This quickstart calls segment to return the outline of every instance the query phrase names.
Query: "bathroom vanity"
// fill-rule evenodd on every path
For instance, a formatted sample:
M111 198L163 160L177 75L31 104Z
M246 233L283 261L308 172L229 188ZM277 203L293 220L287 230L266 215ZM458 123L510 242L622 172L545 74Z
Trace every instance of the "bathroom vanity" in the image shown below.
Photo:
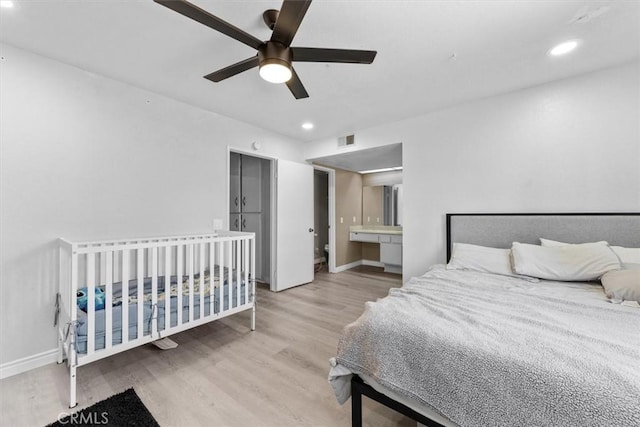
M350 241L369 243L376 243L380 245L380 261L384 266L384 271L398 274L402 274L402 226L366 225L362 226L350 226Z

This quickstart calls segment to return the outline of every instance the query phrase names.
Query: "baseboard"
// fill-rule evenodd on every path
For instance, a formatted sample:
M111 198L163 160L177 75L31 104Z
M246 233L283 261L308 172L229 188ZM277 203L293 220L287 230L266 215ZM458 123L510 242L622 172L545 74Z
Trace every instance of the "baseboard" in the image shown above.
M347 264L339 266L336 266L335 271L335 273L337 273L345 271L359 266L363 264L363 260L359 260L354 262Z
M385 266L382 262L378 261L368 260L359 260L354 262L336 267L335 272L336 273L342 272L362 265L367 266L381 267L385 267Z
M57 362L58 350L54 349L13 361L0 365L0 380L9 377L34 369Z
M383 267L385 266L382 262L378 261L368 260L362 260L362 265L369 266L379 267Z

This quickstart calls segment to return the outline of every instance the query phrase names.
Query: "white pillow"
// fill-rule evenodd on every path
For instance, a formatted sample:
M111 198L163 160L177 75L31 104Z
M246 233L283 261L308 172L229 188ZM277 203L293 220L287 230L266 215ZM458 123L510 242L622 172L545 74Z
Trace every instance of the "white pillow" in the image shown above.
M597 279L610 270L620 269L620 263L617 257L605 242L566 245L562 246L542 246L513 242L512 250L513 271L518 274L531 276L549 280L568 281L588 281Z
M451 259L446 266L447 270L467 270L511 276L518 276L512 271L511 262L511 250L487 247L477 245L461 243L454 243Z
M618 246L610 246L611 248L616 254L620 259L623 264L640 264L640 248L629 248Z
M640 248L629 248L618 246L609 246L615 253L618 257L623 265L623 268L633 269L635 264L640 264ZM542 238L540 238L541 245L546 247L561 246L568 245L568 243L561 242ZM596 243L606 243L608 242L602 241Z
M554 247L570 245L575 245L573 244L567 243L548 239L540 238L541 246L546 247ZM609 245L607 241L599 241L597 242L588 242L591 243L596 243ZM583 244L585 243L581 243L579 244Z

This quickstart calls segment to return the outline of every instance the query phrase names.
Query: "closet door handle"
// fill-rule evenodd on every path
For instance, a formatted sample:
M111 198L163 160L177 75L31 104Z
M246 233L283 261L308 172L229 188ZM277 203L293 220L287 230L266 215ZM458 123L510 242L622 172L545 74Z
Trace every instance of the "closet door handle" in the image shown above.
M246 229L246 219L245 217L242 221L242 230Z
M235 226L236 230L238 228L239 220L237 217L235 220Z
M238 205L238 197L235 197L235 201L234 201L236 208Z
M243 196L242 201L243 206L246 206L246 196Z

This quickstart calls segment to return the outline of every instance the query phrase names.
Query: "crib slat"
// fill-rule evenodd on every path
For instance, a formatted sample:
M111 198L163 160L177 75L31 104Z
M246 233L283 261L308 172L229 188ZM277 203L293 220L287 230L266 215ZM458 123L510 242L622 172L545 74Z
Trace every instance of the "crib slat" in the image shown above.
M193 292L194 284L194 263L195 265L194 256L194 244L189 242L188 249L188 274L189 312L189 320L190 322L194 320L194 296Z
M170 328L171 306L171 246L165 246L165 288L164 317L164 329L166 332Z
M152 317L150 333L151 336L157 336L158 328L158 305L157 307L158 299L158 248L154 247L150 249L152 253L151 260L151 266L152 288L151 293Z
M242 244L244 249L243 266L242 265L243 275L243 279L244 287L245 291L244 304L248 304L249 288L250 288L248 280L248 274L249 270L248 266L249 262L249 248L250 240L242 240Z
M232 267L233 265L233 241L229 240L228 243L228 263L229 267L228 272L228 309L232 309L232 297L233 271Z
M255 235L251 240L251 265L250 270L251 274L250 279L250 286L248 286L247 291L250 295L251 300L252 304L251 315L251 331L255 330L256 310L256 290L255 267L255 255L256 251L255 244Z
M71 288L69 291L69 295L70 299L69 303L70 319L74 323L77 319L77 301L78 279L79 258L78 254L74 251L72 251L71 260L71 277L70 275L71 283Z
M219 295L218 299L219 305L218 310L221 314L224 310L224 246L225 242L220 240L219 245Z
M113 331L112 326L113 320L112 322L113 290L113 251L106 251L105 256L104 272L105 282L105 348L108 349L112 347L112 333Z
M130 252L127 248L122 251L122 276L121 280L122 288L121 296L122 300L121 309L122 321L121 325L122 337L122 344L129 342L129 286L130 264Z
M215 278L215 242L209 242L209 284L210 282L209 291L209 297L210 315L214 315L214 300Z
M200 298L199 303L199 319L205 316L204 307L204 301L205 293L204 295L205 281L205 244L200 242L199 249L199 257L200 275L199 298Z
M241 240L235 241L236 251L236 261L235 266L236 264L236 306L238 307L240 306L241 282L241 263L242 259L241 254Z
M137 339L143 338L144 328L144 248L139 248L136 255L137 267L136 269L137 275Z
M183 294L183 289L182 285L183 281L183 267L184 245L177 245L176 248L177 270L176 274L177 278L177 324L178 326L182 324L183 304L182 300Z
M99 284L103 284L106 283L106 270L105 266L106 262L106 257L107 251L102 251L101 253L100 251L99 270L100 276L99 280Z
M87 317L87 355L92 354L95 350L95 323L96 319L95 302L95 254L91 253L86 255L86 272L87 278L86 282L87 290L87 305L86 309Z

